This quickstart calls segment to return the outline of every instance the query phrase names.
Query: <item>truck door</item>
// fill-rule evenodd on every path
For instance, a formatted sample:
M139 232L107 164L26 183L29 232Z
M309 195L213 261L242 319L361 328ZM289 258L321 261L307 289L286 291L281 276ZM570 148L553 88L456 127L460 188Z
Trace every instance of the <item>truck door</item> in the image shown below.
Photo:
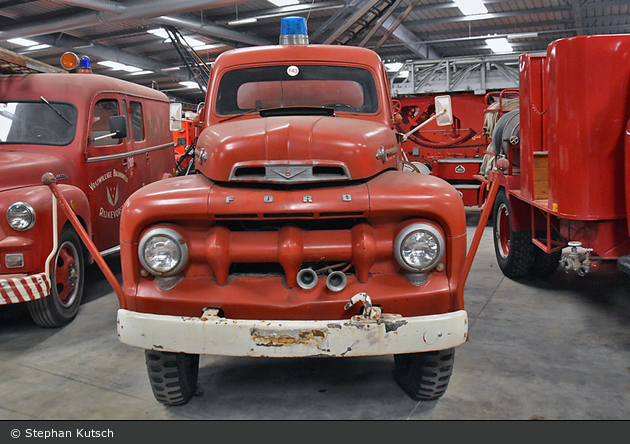
M126 138L120 139L109 137L109 117L121 115L121 105L116 97L105 97L97 101L94 105L91 116L87 152L87 173L88 195L92 215L93 237L96 246L100 251L119 245L119 230L120 214L124 203L131 193L130 176L130 159L127 152L132 148Z

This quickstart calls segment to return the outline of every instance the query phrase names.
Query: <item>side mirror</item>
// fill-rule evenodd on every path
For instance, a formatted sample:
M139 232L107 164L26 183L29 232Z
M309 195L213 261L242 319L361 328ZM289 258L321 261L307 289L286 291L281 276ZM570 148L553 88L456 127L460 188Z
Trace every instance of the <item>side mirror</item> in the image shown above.
M178 131L182 130L182 112L183 108L181 103L170 103L170 119L169 117L170 125L170 131Z
M118 139L122 139L127 137L127 124L125 116L113 116L109 118L109 122L111 137Z
M451 97L448 95L441 96L435 96L435 110L436 122L438 126L445 126L452 125L453 121L452 109L451 104Z

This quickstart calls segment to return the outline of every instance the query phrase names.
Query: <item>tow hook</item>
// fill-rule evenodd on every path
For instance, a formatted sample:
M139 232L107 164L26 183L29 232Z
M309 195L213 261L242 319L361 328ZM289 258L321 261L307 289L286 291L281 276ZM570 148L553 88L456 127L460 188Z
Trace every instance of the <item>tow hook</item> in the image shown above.
M563 253L562 257L560 261L564 267L566 273L572 270L577 272L578 275L583 276L592 270L591 269L592 263L590 259L590 252L594 250L587 248L581 248L581 242L576 241L572 241L567 243L571 251L567 254ZM583 254L584 259L581 258Z
M363 302L364 306L363 314L353 316L352 319L355 322L364 322L368 321L380 323L385 322L396 322L403 317L401 314L395 314L383 313L381 307L373 306L369 294L361 292L355 295L345 304L344 309L347 310L358 302Z
M364 309L362 315L360 315L361 318L368 319L376 320L381 317L382 311L380 307L373 307L371 299L367 293L358 293L351 298L349 302L345 305L344 309L347 310L354 305L360 301L362 301L364 305Z

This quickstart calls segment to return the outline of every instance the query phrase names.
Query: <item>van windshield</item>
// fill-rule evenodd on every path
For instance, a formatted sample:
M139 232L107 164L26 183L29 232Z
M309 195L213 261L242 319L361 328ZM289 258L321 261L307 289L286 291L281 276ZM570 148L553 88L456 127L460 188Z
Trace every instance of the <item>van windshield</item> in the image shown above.
M223 75L219 85L216 104L216 112L220 115L242 114L244 112L264 109L286 107L332 107L337 111L357 113L374 113L378 111L378 98L374 78L368 70L351 67L315 65L288 65L282 65L239 69L230 71Z
M77 111L75 106L69 103L61 102L49 102L42 97L42 101L0 102L0 144L30 144L63 146L72 142L75 136L77 120Z

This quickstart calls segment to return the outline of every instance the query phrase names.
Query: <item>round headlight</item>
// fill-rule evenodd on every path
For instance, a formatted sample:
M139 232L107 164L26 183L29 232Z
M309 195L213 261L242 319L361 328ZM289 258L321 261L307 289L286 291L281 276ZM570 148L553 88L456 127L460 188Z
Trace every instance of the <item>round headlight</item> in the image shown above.
M25 231L33 227L35 223L35 211L28 203L22 202L15 202L7 210L6 215L9 225L14 229L18 231Z
M146 233L142 238L139 244L138 254L141 262L145 269L156 276L164 277L176 275L183 269L186 264L188 254L188 250L185 242L181 235L172 229L164 228L156 228Z
M395 242L395 256L399 263L405 270L413 272L428 271L437 265L443 256L444 248L444 241L440 232L435 228L427 224L412 224L401 231Z

